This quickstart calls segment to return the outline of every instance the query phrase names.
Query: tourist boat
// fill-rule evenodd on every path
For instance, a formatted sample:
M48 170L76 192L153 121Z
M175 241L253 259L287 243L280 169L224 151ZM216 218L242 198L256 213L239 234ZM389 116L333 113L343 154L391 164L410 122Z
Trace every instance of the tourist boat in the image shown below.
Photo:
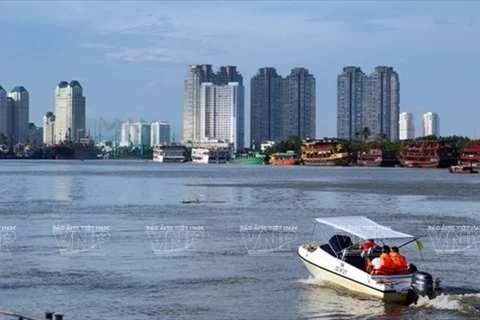
M447 168L458 163L459 157L458 151L455 145L449 142L434 140L428 140L424 141L416 141L405 146L399 157L400 164L405 167L434 168Z
M375 167L381 166L382 162L383 149L371 149L368 151L359 152L358 155L357 161L358 165L362 166Z
M480 168L480 144L474 144L469 147L465 148L461 156L460 155L459 165L468 166L473 167Z
M301 153L301 163L305 165L314 166L344 166L349 165L349 155L346 144L333 140L305 140L302 142Z
M264 164L265 162L265 155L259 152L248 152L250 153L242 154L232 154L230 159L228 162L231 164L240 164L257 165Z
M223 164L227 163L230 151L226 148L213 148L209 149L205 148L192 148L192 163L217 164Z
M372 275L366 272L366 258L377 257L382 253L376 249L367 251L363 255L360 244L367 239L374 239L376 243L388 241L388 245L399 243L398 248L416 241L419 249L423 249L423 244L417 237L390 229L375 222L363 216L344 216L342 217L315 218L316 225L326 225L342 232L341 234L335 234L323 244L319 245L315 242L305 243L298 248L298 256L305 265L312 276L334 284L342 286L350 290L372 296L385 301L408 305L417 301L420 296L427 296L431 299L435 298L441 290L439 286L440 280L428 273L418 271L414 265L409 264L409 274L379 275ZM351 237L358 238L359 242L353 243Z
M390 150L384 150L380 148L372 149L368 151L359 152L357 158L357 164L361 166L374 167L379 167L377 166L386 167L394 167L398 162L395 152Z
M185 162L190 161L190 152L186 146L180 145L164 145L160 146L155 146L153 149L153 162L172 163L181 163Z
M208 164L210 150L205 148L192 148L192 163L201 163Z
M288 151L285 153L277 153L270 155L269 163L272 165L296 165L300 164L300 159L297 152L292 151Z
M456 165L454 166L450 166L449 169L448 169L450 173L461 174L469 174L478 173L478 171L473 169L475 168L471 166Z

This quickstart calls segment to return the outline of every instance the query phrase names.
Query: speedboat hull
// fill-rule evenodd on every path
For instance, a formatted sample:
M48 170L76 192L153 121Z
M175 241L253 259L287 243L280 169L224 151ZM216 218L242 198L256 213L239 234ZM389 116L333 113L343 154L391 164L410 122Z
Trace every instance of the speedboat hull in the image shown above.
M298 250L298 255L307 268L311 275L319 279L342 286L350 290L376 297L385 301L402 304L408 304L409 297L412 293L411 287L412 279L412 274L384 276L376 275L371 275L364 271L334 256L317 246L316 250L311 244L302 245Z

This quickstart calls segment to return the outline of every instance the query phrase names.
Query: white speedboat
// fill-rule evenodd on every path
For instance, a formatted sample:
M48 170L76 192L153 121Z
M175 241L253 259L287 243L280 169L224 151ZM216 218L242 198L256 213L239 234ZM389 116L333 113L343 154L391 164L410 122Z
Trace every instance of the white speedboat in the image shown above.
M344 216L338 217L319 218L315 219L316 224L331 226L342 233L333 235L325 244L319 245L313 242L304 244L298 248L298 255L311 274L316 278L343 286L348 289L377 297L385 301L404 304L408 305L417 301L419 296L427 296L432 300L440 290L439 286L440 280L432 277L429 273L417 271L415 266L410 264L408 274L379 275L372 275L366 272L366 257L379 257L382 252L376 249L363 253L360 244L367 239L374 239L378 243L392 243L401 242L398 248L416 241L420 250L423 245L419 239L411 235L395 231L387 227L380 225L366 217L360 216ZM356 243L352 243L351 236L361 239Z

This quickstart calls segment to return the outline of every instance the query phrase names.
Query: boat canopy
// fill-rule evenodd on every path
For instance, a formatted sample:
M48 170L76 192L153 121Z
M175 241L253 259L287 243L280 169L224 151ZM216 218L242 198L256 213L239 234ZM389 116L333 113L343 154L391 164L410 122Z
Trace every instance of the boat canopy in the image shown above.
M319 223L331 226L356 236L364 240L371 239L408 239L412 240L416 238L414 236L393 230L389 227L383 226L375 222L364 216L343 216L337 217L316 218L315 220Z

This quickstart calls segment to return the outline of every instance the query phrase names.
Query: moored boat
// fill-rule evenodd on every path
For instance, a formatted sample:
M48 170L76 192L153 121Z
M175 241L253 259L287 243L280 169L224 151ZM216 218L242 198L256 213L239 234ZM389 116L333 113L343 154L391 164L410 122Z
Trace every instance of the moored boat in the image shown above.
M343 217L316 218L314 223L335 228L341 233L335 234L323 244L319 245L315 242L306 243L300 246L297 252L300 259L304 263L311 275L322 280L342 286L350 290L370 295L386 301L408 305L417 301L419 296L427 296L431 299L435 298L440 290L439 286L440 280L425 272L419 271L410 263L409 270L402 274L376 275L367 272L367 259L380 256L380 252L373 248L367 251L363 251L360 245L364 240L373 239L379 241L392 243L399 242L398 248L416 241L420 250L423 246L417 237L390 229L362 216L345 216ZM359 242L353 242L351 237L358 238Z
M349 155L347 145L334 140L303 140L301 150L302 150L301 159L301 163L310 166L345 166L349 165Z
M450 166L458 164L459 156L458 151L455 145L449 142L434 140L426 140L424 141L416 141L405 146L399 157L400 164L405 167L432 168L446 168Z
M248 152L250 153L242 154L233 154L228 162L232 164L238 164L257 165L264 164L265 160L265 155L259 152Z
M357 161L358 165L362 166L375 167L381 166L382 162L382 156L383 152L382 149L370 149L369 151L365 151L361 152L358 153Z
M73 142L65 142L54 145L51 148L52 153L54 158L58 160L70 160L75 159L80 160L99 159L103 159L103 155L102 155L100 150L94 146L93 141L89 139L83 139Z
M172 163L181 163L189 161L191 160L190 152L186 146L180 145L164 145L160 146L155 146L153 149L153 162Z
M296 165L300 164L300 159L297 152L292 151L288 151L285 153L276 153L271 155L269 161L270 165Z
M459 164L460 165L473 167L478 168L480 168L480 144L474 144L470 146L464 149L464 150L460 157Z
M470 166L454 165L456 166L452 166L448 169L450 173L461 174L469 174L478 173L478 171L473 168L475 167Z

